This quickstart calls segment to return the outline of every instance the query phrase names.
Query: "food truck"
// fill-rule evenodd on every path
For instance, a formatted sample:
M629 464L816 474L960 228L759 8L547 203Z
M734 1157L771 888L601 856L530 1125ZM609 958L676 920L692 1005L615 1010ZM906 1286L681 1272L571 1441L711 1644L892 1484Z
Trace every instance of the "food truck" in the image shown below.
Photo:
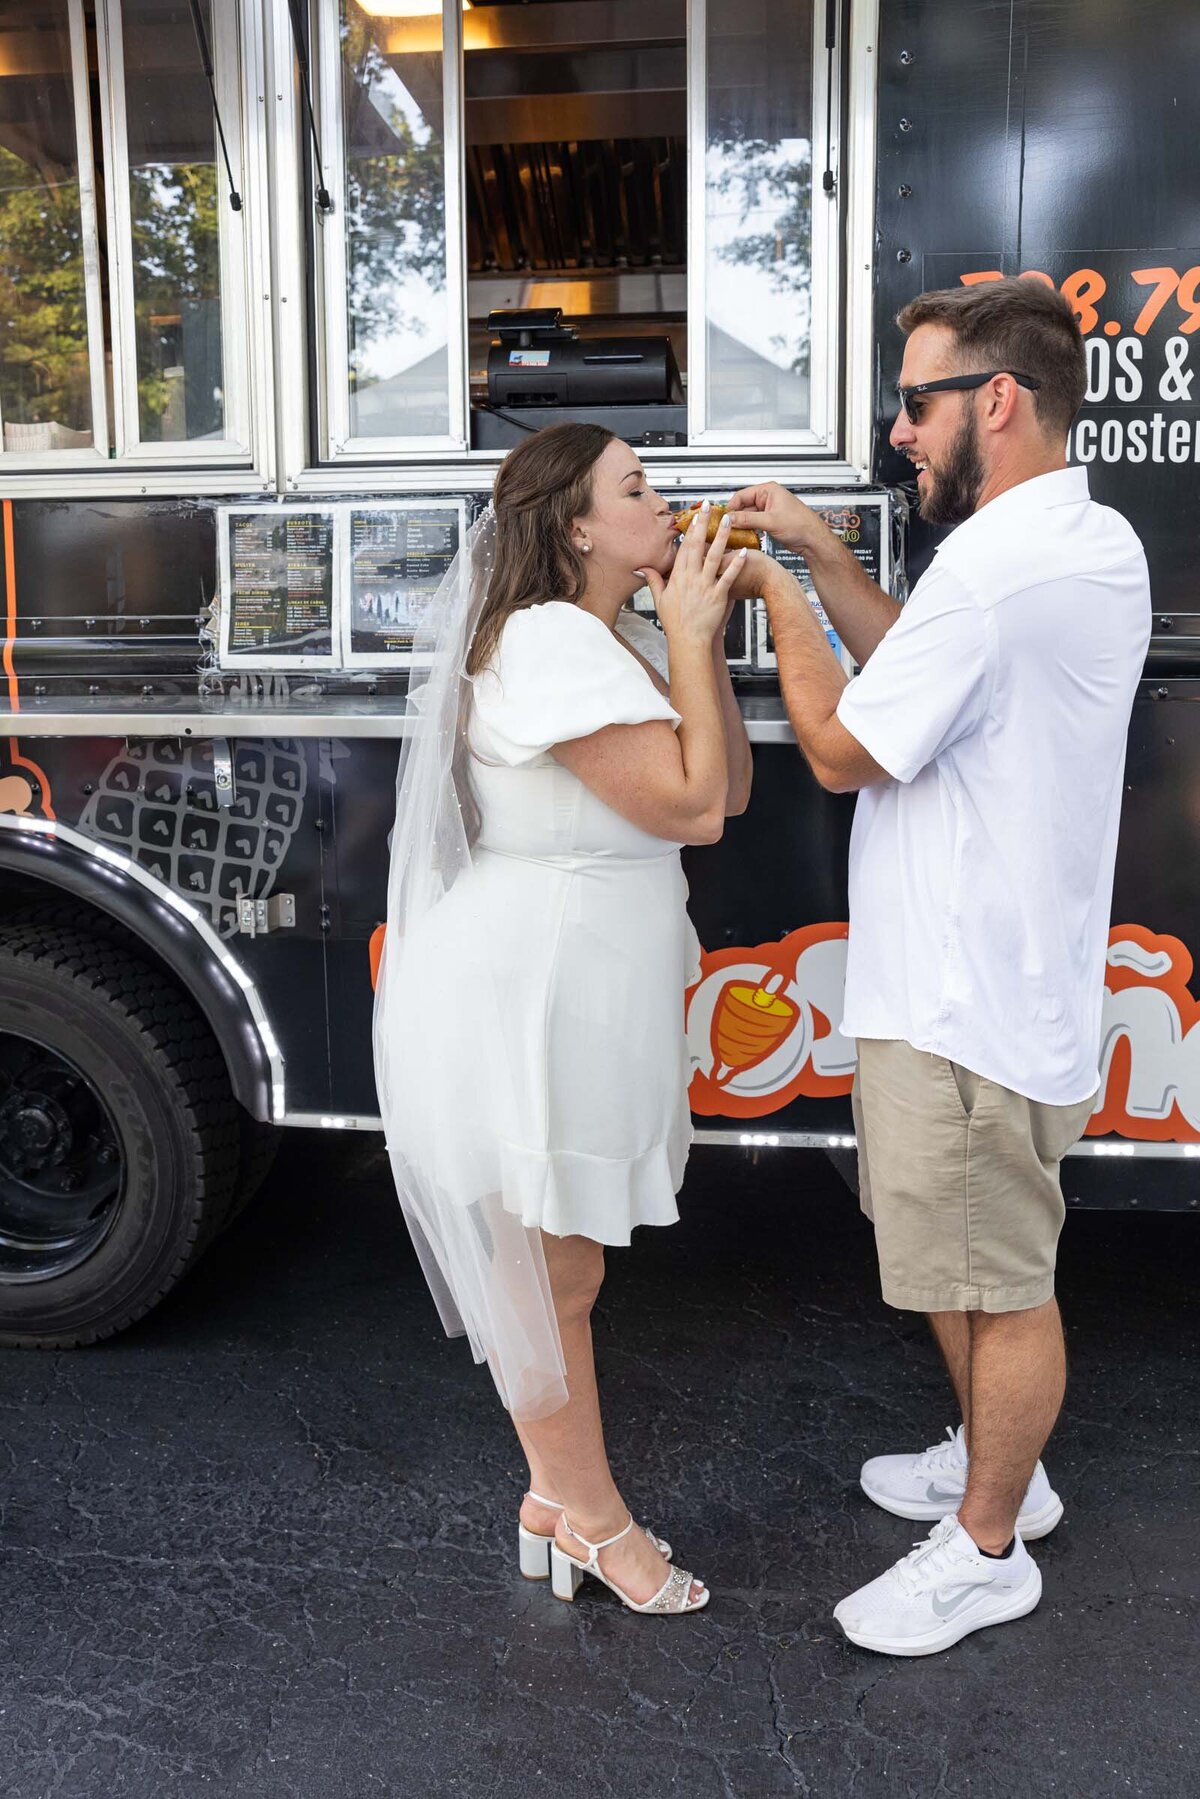
M370 1023L407 676L422 610L487 497L503 453L532 429L564 419L597 419L634 444L657 488L680 505L770 477L801 491L899 598L936 544L912 510L911 468L887 447L902 347L894 313L920 289L1028 272L1068 295L1086 338L1090 387L1069 450L1147 544L1156 629L1133 717L1106 986L1100 1103L1064 1174L1073 1204L1196 1208L1200 1176L1200 1009L1191 974L1200 939L1200 606L1195 521L1200 449L1200 268L1185 71L1197 45L1189 0L1149 0L1136 11L1082 0L739 0L60 0L0 0L0 516L5 610L0 781L0 1343L80 1345L122 1328L165 1294L254 1191L283 1129L378 1131ZM762 605L742 604L725 642L756 758L754 799L718 844L686 855L704 970L686 1005L698 1140L764 1155L816 1149L850 1162L853 1047L838 1031L846 941L846 856L853 802L816 786L790 735Z

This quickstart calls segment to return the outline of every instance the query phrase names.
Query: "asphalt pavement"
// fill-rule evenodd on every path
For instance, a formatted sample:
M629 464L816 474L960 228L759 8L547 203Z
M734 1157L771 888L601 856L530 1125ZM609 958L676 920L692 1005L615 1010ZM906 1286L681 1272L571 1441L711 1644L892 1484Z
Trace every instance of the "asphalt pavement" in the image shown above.
M1025 1799L1026 1795L1182 1797L1200 1792L1199 1215L1071 1213L1059 1269L1072 1370L1067 1409L1045 1459L1067 1515L1035 1552L1045 1579L1040 1609L923 1661L888 1660L850 1647L830 1617L836 1600L895 1560L922 1531L873 1508L856 1484L865 1455L932 1444L954 1418L923 1322L883 1307L856 1203L822 1159L788 1152L696 1151L679 1224L612 1253L595 1335L613 1459L629 1499L713 1589L711 1606L695 1618L636 1618L592 1582L571 1607L517 1574L514 1531L522 1468L487 1374L439 1331L374 1140L293 1135L265 1193L168 1302L120 1339L76 1353L1 1352L0 1794L6 1799L167 1799L206 1792L236 1799L645 1799L668 1794L694 1799Z

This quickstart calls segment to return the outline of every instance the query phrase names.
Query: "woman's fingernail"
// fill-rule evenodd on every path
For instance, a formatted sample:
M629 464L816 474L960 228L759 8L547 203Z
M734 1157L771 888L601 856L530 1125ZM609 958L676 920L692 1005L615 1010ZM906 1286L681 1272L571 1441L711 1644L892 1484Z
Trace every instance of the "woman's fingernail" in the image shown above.
M743 547L737 552L739 559L745 559L748 553L747 547Z
M704 500L701 505L700 509L702 513L707 513L711 508L711 502L708 500Z
M645 578L645 570L638 568L633 571L633 572L644 580Z

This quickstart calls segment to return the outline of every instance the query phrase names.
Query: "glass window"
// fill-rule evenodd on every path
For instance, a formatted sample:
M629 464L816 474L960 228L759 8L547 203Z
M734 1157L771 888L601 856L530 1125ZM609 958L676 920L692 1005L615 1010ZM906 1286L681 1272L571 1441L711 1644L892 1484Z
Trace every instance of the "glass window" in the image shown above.
M476 0L464 19L467 284L473 440L492 449L516 443L529 427L570 409L568 395L585 381L590 406L609 406L614 427L638 438L639 419L661 444L686 441L686 411L673 371L687 377L687 0L550 0L531 6L500 0ZM509 359L489 322L495 312L517 313L560 310L563 329L608 356L606 364L583 364L576 346L550 341L548 370L531 383L542 395L514 392L507 378ZM654 359L662 378L650 412L646 376L632 364L639 348Z
M224 438L230 434L226 416L226 378L222 320L221 209L230 205L217 139L213 105L188 4L181 0L122 0L122 19L136 373L137 437L146 444ZM218 55L211 5L200 1L209 46Z
M330 454L371 457L429 446L502 450L539 425L583 413L650 447L707 442L825 447L834 439L837 381L829 346L837 313L838 203L820 179L832 161L837 95L826 93L836 53L817 52L816 0L753 0L718 8L713 0L507 0L417 0L321 0L321 105L336 206L318 219L327 381L322 398Z
M704 230L705 362L704 428L722 433L807 431L813 420L810 392L813 285L812 0L754 0L753 4L707 8L706 49Z
M462 296L448 292L442 19L439 12L414 16L373 16L417 12L418 0L407 6L341 0L339 23L341 65L346 343L349 387L348 434L353 440L451 435L449 333L459 325Z
M250 454L249 337L263 335L245 307L248 230L241 148L243 26L238 0L48 0L37 8L17 0L0 0L0 439L7 468L85 465L100 459L150 464L248 461ZM218 108L228 145L229 170L219 147Z
M80 153L72 45L73 25L76 60L83 55L83 8L66 0L45 0L35 9L20 0L0 0L0 405L4 452L22 454L104 447L103 391L94 393L93 370L103 370L103 344L90 339L99 326L99 278L89 145Z

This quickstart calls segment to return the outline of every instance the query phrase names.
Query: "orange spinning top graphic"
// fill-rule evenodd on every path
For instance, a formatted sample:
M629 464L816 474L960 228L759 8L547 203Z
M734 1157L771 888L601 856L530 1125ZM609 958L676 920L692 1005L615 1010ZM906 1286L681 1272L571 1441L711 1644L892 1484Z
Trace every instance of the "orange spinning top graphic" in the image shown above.
M722 991L713 1014L712 1037L717 1067L716 1080L721 1082L765 1059L791 1030L798 1015L798 1006L776 991L784 978L777 974L769 984L756 987L732 981Z

